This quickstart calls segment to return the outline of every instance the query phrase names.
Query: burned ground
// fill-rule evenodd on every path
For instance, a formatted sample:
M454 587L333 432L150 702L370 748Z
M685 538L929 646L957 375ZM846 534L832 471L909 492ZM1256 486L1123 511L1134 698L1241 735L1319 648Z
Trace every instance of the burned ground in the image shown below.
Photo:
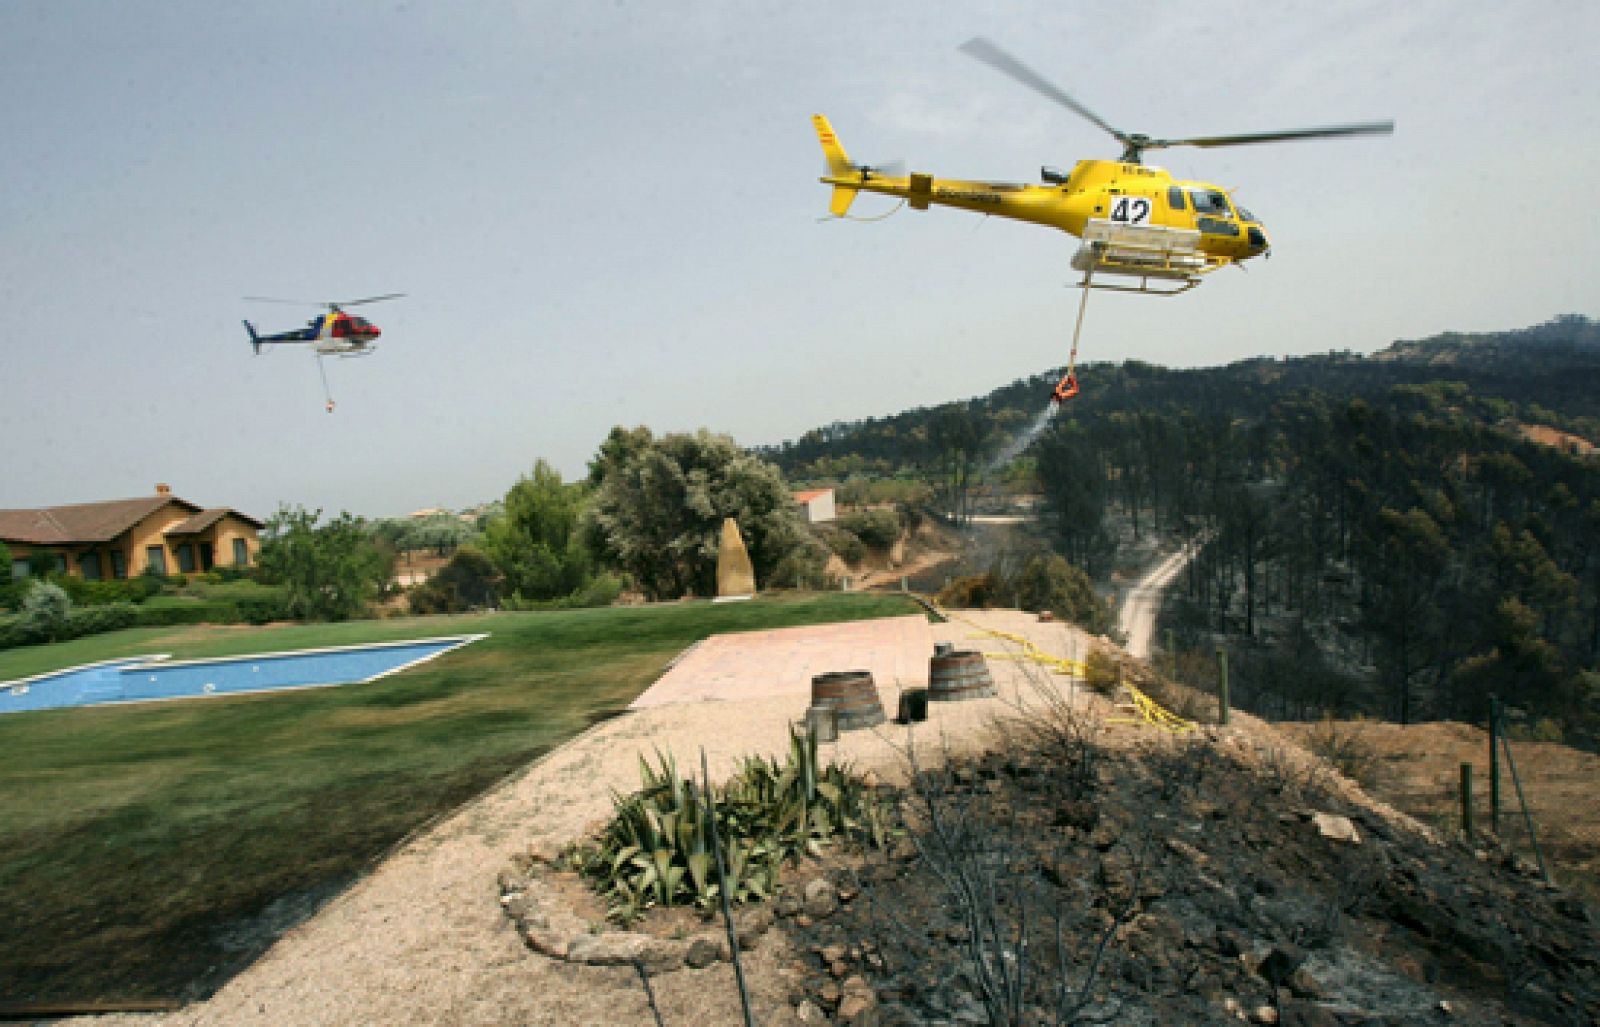
M1544 883L1520 860L1441 841L1416 824L1359 802L1330 769L1222 732L1117 746L1087 726L1057 735L1055 746L1021 745L919 771L896 795L906 830L887 853L835 860L822 870L843 900L831 914L794 897L780 904L780 927L810 962L793 1000L802 1014L858 1023L1198 1023L1245 1019L1268 1023L1592 1023L1600 1021L1600 918L1576 898Z

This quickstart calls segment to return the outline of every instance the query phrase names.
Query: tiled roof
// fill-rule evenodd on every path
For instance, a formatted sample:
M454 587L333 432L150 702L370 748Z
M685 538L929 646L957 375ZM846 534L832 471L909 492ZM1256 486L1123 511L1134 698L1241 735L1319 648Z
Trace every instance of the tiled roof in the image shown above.
M190 535L202 532L223 518L231 515L249 524L259 530L264 527L263 522L231 508L208 508L177 524L165 529L164 535Z
M135 499L117 500L34 509L0 510L0 540L41 545L58 545L105 542L115 538L155 511L172 502L191 511L201 511L197 505L169 495L158 495Z
M796 502L802 503L806 503L831 493L833 489L819 489L794 492L793 496Z

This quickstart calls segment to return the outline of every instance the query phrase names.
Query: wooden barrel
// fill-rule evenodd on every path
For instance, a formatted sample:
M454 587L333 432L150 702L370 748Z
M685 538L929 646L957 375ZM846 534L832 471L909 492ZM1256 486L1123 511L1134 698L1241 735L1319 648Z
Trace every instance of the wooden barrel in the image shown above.
M820 673L812 678L812 705L831 707L834 713L837 730L841 732L873 726L885 722L886 716L871 674L868 670Z
M981 653L973 651L955 651L945 654L936 654L930 659L929 701L959 701L997 695L994 682Z

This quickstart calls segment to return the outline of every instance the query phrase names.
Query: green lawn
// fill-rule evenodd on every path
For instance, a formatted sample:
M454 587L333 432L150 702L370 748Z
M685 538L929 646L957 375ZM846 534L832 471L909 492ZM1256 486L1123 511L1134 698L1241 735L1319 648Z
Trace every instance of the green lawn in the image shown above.
M207 993L259 953L259 944L235 948L232 938L269 908L312 907L359 874L407 832L628 703L688 644L713 633L916 613L917 607L899 596L822 594L714 605L705 603L559 612L406 619L267 628L199 627L140 629L0 654L0 681L118 656L163 652L184 658L487 631L492 636L408 672L365 685L195 700L0 715L0 998L17 1001L192 997Z

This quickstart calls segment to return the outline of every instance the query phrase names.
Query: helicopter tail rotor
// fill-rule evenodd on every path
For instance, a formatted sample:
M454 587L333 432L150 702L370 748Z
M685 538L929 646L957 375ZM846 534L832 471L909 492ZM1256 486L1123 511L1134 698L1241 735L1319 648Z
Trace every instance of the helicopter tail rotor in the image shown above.
M261 352L261 341L259 336L252 324L247 320L243 320L243 324L249 335L254 354L259 356Z

